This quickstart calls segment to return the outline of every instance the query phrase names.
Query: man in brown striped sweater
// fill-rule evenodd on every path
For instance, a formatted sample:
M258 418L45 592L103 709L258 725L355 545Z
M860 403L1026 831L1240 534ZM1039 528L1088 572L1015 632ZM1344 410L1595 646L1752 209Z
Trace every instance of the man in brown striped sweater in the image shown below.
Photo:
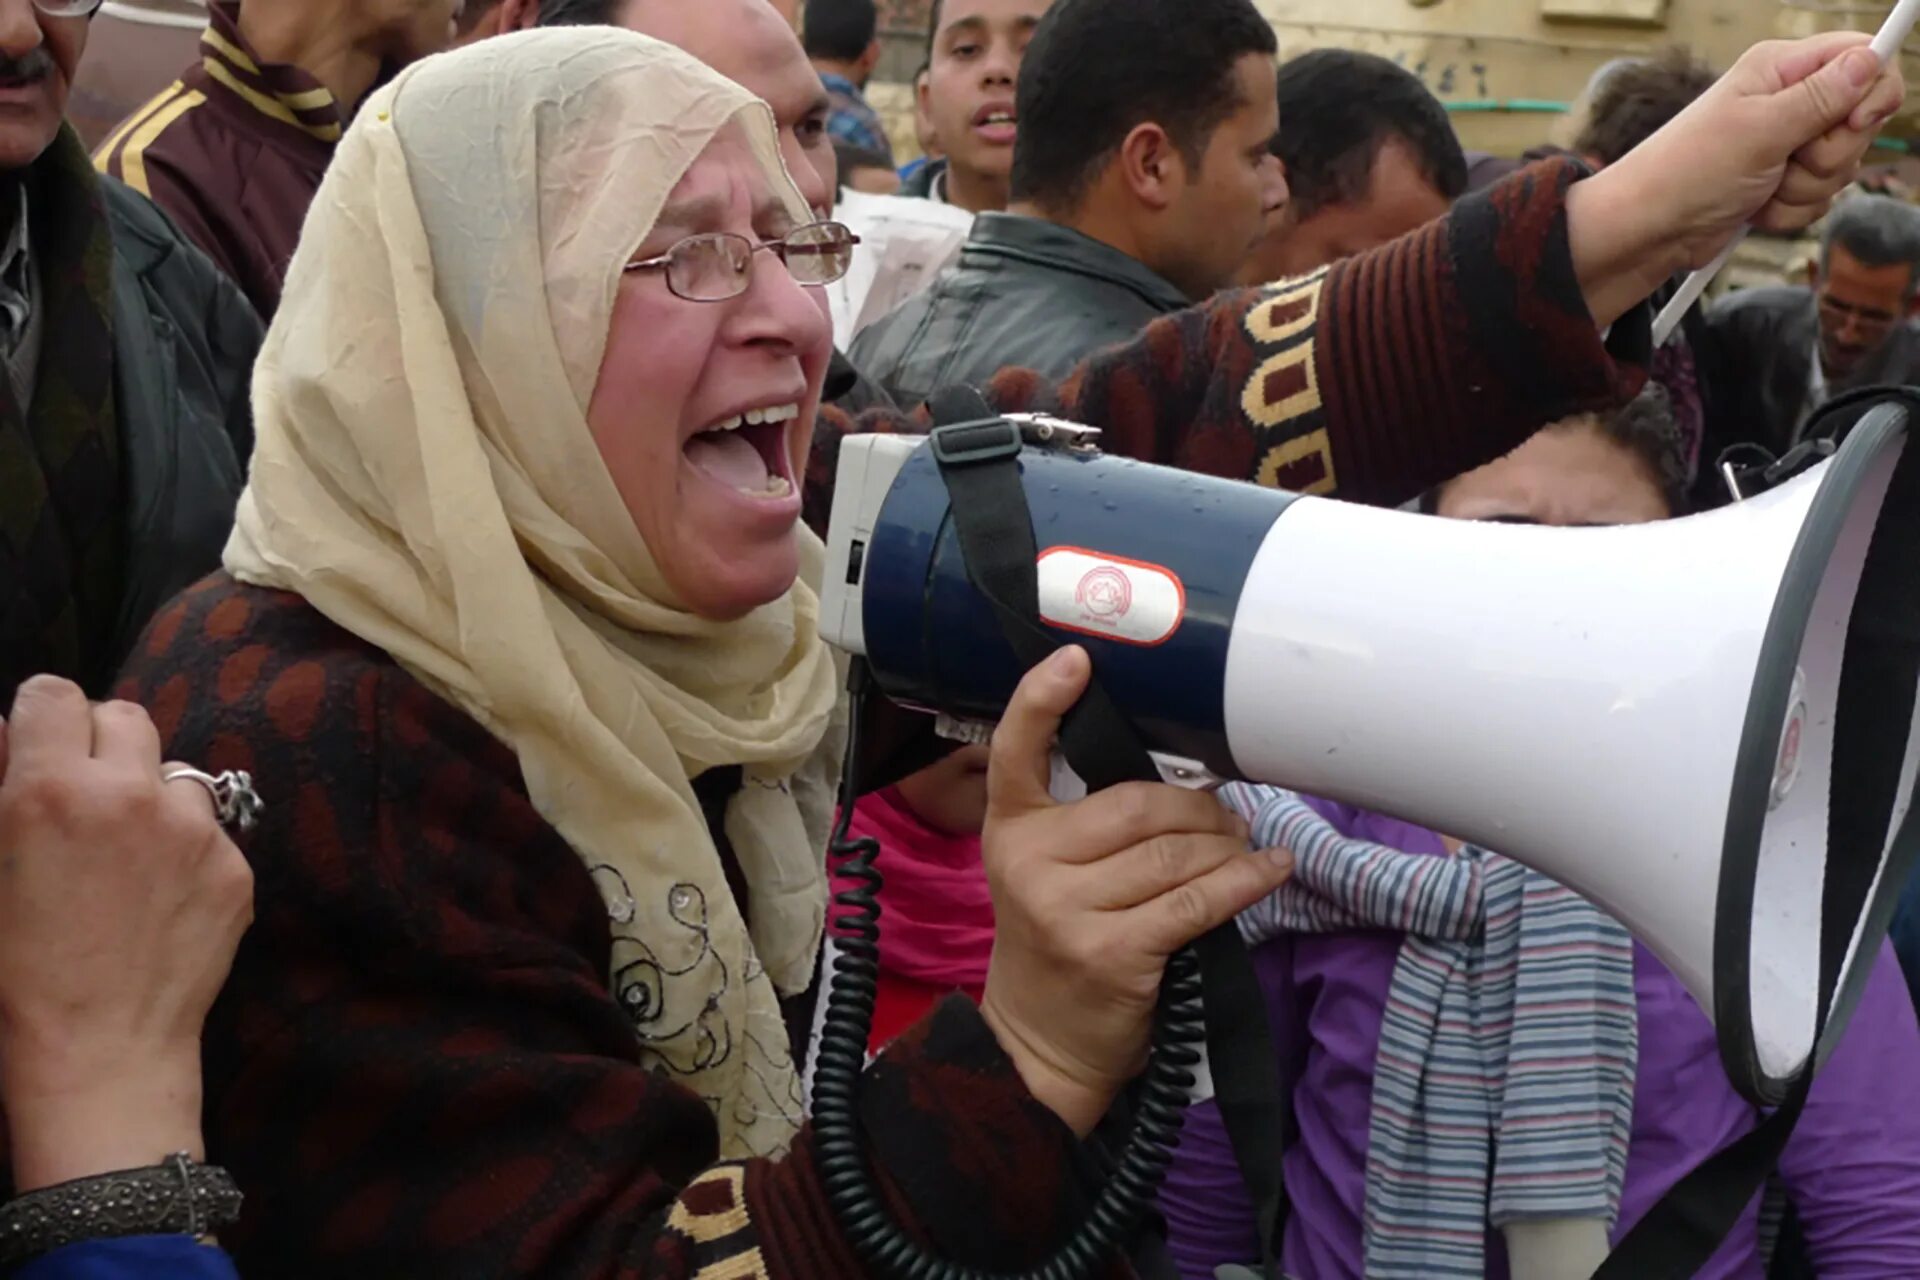
M397 67L445 47L452 40L458 0L244 0L214 0L196 64L114 130L95 155L96 167L155 200L243 289L263 318L271 319L306 213L342 133L360 99Z

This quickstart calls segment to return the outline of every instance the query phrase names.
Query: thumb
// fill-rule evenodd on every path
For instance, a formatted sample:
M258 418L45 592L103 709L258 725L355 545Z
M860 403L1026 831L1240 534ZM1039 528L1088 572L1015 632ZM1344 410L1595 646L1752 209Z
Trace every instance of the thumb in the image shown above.
M1784 111L1781 126L1789 153L1846 122L1870 92L1882 72L1882 64L1868 46L1858 44L1783 89L1778 98Z
M1049 789L1051 752L1061 721L1085 690L1091 675L1091 662L1084 649L1074 646L1059 650L1029 672L1020 683L993 736L988 778L988 810L1001 817L1053 805Z

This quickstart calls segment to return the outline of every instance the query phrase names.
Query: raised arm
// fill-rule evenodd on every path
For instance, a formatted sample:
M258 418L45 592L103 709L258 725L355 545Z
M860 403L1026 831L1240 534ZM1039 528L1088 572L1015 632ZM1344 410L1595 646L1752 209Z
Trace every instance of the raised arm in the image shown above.
M1109 450L1144 460L1309 493L1391 505L1506 451L1547 421L1622 400L1637 390L1643 372L1611 358L1583 304L1568 245L1568 192L1585 171L1572 161L1552 159L1461 202L1449 217L1380 248L1299 279L1220 296L1207 306L1156 321L1134 343L1095 355L1055 393L1020 371L996 378L991 393L1004 409L1045 408L1104 427ZM1644 319L1637 327L1638 356L1645 357Z
M1307 278L1221 296L1201 307L1157 321L1132 342L1096 355L1058 387L1028 371L1006 370L991 383L990 396L1003 411L1050 409L1104 428L1110 451L1206 473L1369 502L1394 504L1503 453L1552 420L1622 402L1643 382L1648 318L1632 309L1681 268L1704 264L1749 220L1776 231L1806 225L1849 180L1876 127L1904 94L1897 68L1881 72L1861 33L1835 33L1802 41L1760 44L1671 125L1621 161L1591 178L1571 160L1547 161L1461 202L1446 220ZM810 480L809 520L824 523L842 420L823 422ZM860 430L914 430L913 421L870 414ZM1611 354L1599 335L1612 325Z

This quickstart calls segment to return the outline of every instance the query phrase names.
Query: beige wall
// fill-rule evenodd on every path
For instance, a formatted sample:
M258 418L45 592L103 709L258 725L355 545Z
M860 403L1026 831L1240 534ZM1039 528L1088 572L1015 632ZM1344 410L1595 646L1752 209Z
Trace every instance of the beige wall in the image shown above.
M1280 34L1283 57L1317 47L1351 47L1393 58L1417 72L1443 102L1575 103L1594 73L1611 59L1636 55L1667 44L1682 43L1722 70L1755 41L1845 26L1871 29L1890 6L1885 0L1864 0L1851 12L1830 4L1816 12L1808 0L1789 5L1779 0L1257 0ZM1468 148L1512 155L1542 141L1560 140L1568 124L1563 116L1511 109L1455 112L1457 128ZM1546 16L1555 12L1612 15L1571 20ZM1908 75L1920 74L1920 62L1909 56Z

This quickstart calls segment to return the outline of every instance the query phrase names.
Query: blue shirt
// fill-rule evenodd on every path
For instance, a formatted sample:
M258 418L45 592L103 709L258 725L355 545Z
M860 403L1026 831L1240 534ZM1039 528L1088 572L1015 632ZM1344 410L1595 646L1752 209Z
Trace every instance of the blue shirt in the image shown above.
M187 1236L169 1235L80 1242L34 1259L14 1272L12 1280L240 1280L229 1256L217 1247L205 1245Z
M889 168L894 164L891 145L879 115L866 100L860 89L844 76L823 72L820 77L831 101L831 112L827 124L829 134L836 142L875 152L885 157Z

